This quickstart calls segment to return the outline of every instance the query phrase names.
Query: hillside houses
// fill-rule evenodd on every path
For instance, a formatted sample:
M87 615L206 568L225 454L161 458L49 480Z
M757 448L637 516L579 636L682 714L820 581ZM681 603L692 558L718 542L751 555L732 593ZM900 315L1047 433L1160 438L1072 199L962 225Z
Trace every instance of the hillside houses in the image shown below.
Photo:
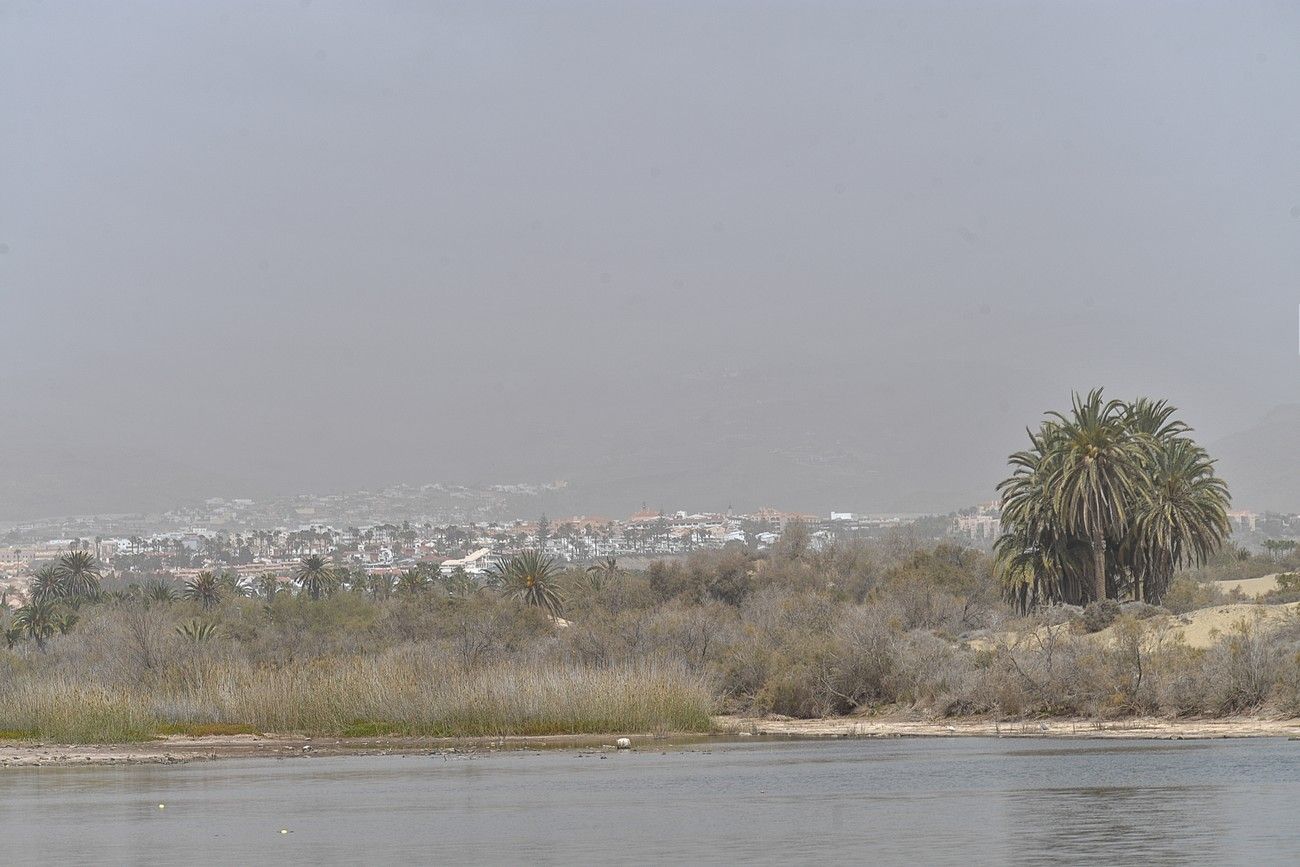
M817 548L840 540L878 538L908 527L936 538L949 536L985 548L1002 532L996 502L945 517L919 520L914 516L832 513L828 518L767 508L744 514L643 509L621 520L589 515L434 526L409 522L340 527L318 522L238 531L199 526L146 534L84 538L66 537L0 547L0 581L20 588L36 569L73 549L91 551L104 565L111 581L140 582L156 578L186 580L203 571L227 571L249 579L270 574L289 581L304 556L319 555L348 573L394 575L415 567L476 575L486 572L498 558L535 548L565 564L584 565L606 557L640 560L686 555L690 552L736 544L759 550L772 546L796 522L808 528L807 544ZM1281 538L1300 535L1300 516L1238 511L1230 516L1242 543L1258 544L1266 535Z

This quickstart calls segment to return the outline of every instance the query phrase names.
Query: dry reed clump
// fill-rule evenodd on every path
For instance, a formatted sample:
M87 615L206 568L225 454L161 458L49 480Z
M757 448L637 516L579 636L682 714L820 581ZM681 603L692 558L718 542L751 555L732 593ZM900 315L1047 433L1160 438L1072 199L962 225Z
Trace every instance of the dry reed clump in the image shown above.
M260 668L239 660L212 659L176 670L147 689L105 689L61 676L46 680L27 679L10 687L0 702L0 730L55 742L101 742L141 740L158 733L233 729L347 735L396 734L440 736L490 736L633 731L707 731L714 697L703 679L669 663L594 668L525 662L496 664L468 670L450 665L448 658L422 648L400 648L372 656L320 660Z
M0 728L8 737L27 738L58 743L127 742L148 739L154 735L157 721L148 704L141 696L91 683L73 680L63 675L49 677L26 677L10 682L0 694Z

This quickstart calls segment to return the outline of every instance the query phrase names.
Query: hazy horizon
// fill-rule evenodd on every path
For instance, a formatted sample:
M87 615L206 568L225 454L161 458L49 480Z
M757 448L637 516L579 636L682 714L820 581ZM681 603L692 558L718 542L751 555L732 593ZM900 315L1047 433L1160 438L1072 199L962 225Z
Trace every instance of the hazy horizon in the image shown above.
M570 481L590 512L640 506L940 512L990 499L1027 427L1083 389L1169 398L1217 454L1240 507L1300 509L1300 384L1296 313L1300 289L1300 8L1290 4L551 4L388 4L372 9L319 1L287 5L126 3L98 6L0 2L0 289L0 392L6 411L0 462L0 520L157 509L202 496L272 496L437 481Z

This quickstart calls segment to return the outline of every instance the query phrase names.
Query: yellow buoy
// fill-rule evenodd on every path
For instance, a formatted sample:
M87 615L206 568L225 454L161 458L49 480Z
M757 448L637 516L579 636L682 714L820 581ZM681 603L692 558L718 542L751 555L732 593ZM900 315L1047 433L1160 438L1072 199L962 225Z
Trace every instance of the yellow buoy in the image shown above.
M165 805L161 803L159 804L158 805L158 809L162 810L165 809Z

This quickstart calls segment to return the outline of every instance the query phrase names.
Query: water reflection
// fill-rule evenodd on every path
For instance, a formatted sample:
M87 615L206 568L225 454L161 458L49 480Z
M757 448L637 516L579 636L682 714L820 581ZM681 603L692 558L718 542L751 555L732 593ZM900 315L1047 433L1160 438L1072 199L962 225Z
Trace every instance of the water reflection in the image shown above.
M449 760L433 756L234 761L176 767L12 768L0 773L0 813L8 828L5 861L71 864L427 863L432 859L454 863L801 863L946 864L995 863L1300 863L1300 837L1291 814L1300 794L1300 749L1282 740L1170 745L953 739L928 740L714 743L710 746L599 755L571 750Z
M1008 792L1006 800L1009 812L1020 819L1008 841L1008 860L1013 863L1042 863L1045 852L1067 862L1094 860L1112 853L1128 860L1149 864L1186 863L1191 856L1220 863L1229 861L1218 852L1218 843L1224 832L1223 820L1214 811L1224 796L1221 787L1181 786L1125 786L1040 789Z

